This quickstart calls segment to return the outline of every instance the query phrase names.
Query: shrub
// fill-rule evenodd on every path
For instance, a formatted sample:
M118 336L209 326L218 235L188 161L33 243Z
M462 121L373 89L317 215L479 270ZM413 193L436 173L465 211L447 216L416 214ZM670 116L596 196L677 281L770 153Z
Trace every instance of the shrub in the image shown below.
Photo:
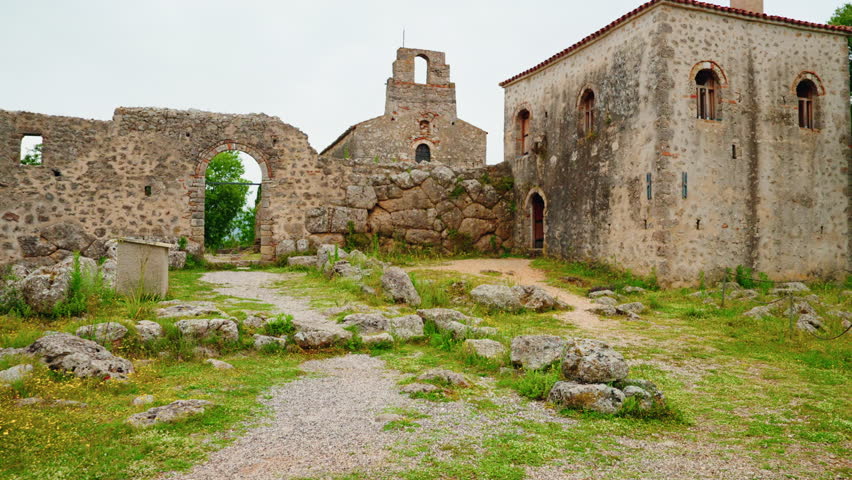
M514 389L521 395L528 398L536 400L542 400L546 399L550 391L560 377L560 367L557 365L541 370L532 370L526 371L520 376L513 377L501 383Z
M293 320L293 316L288 314L280 314L273 320L267 322L264 328L264 333L269 336L278 337L295 333L296 329Z

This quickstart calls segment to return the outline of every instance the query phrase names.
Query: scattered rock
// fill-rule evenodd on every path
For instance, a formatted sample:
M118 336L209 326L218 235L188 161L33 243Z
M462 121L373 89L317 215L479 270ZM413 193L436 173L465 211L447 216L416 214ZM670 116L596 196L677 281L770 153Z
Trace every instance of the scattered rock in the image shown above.
M78 328L75 333L79 337L90 339L103 342L111 342L119 340L125 337L128 332L127 328L120 324L115 322L109 322L90 325L85 325Z
M252 328L257 330L265 328L265 327L268 322L267 318L258 314L249 314L246 318L242 323L244 327Z
M625 379L628 374L628 367L622 355L603 342L595 340L583 339L573 339L567 341L562 363L562 373L566 379L581 383L606 383Z
M551 390L547 400L561 407L566 408L590 410L610 414L616 413L622 407L625 397L621 391L603 384L580 384L573 382L560 381L555 384Z
M286 347L287 343L287 338L282 338L257 334L253 335L254 341L253 345L255 349L260 349L266 346L266 345L275 344L279 345L281 347Z
M17 400L16 403L17 406L27 406L40 404L44 402L43 398L37 397L30 397Z
M180 330L183 335L199 338L208 338L215 335L220 335L224 340L233 341L237 341L239 338L238 326L234 321L226 319L192 319L182 320L175 322L175 326Z
M78 377L92 377L122 379L126 378L126 375L133 372L133 367L130 361L113 355L106 349L97 343L73 335L61 333L41 337L28 347L27 352L39 356L51 369L68 371L73 373Z
M635 286L627 286L622 289L626 293L642 293L646 291L644 288Z
M276 246L275 254L277 259L297 252L297 248L296 241L291 239L284 239L279 242Z
M212 359L208 359L204 362L211 365L216 369L219 370L234 369L233 365L223 361Z
M394 340L393 336L388 333L385 332L376 334L364 336L362 339L363 343L368 346L381 345L393 344Z
M588 311L598 315L609 316L615 316L618 312L614 306L604 305L600 305L592 308L588 310Z
M521 309L521 299L519 293L510 287L503 285L492 285L484 284L476 287L470 293L473 300L477 303L493 309L513 311Z
M9 356L26 355L27 353L26 348L0 348L0 359L5 358L3 357Z
M802 292L807 292L811 290L804 283L798 282L789 282L787 283L779 284L776 288L771 290L770 293L776 295L784 295Z
M29 375L33 371L33 366L29 364L20 364L22 365L17 365L2 371L0 371L0 383L5 383L9 384L21 381Z
M754 318L762 318L772 316L772 309L768 306L757 306L746 312L743 315L747 317Z
M53 313L56 306L66 299L68 291L68 287L74 264L74 256L65 259L54 265L39 268L28 275L20 284L21 292L25 301L35 312L45 314ZM93 276L97 274L98 270L96 262L89 258L79 256L79 269L85 276Z
M343 318L343 324L348 327L354 326L362 335L367 335L379 333L387 331L389 327L389 320L384 315L378 314L370 314L359 313L348 315Z
M402 340L408 340L414 338L422 337L424 334L424 323L422 318L417 315L408 315L406 316L392 318L388 320L388 331L396 337Z
M463 348L467 351L478 356L490 359L499 359L505 354L506 350L505 346L499 342L488 339L468 339L463 343Z
M125 421L133 427L145 427L160 423L172 423L183 420L189 417L205 413L206 408L214 404L208 401L190 399L192 400L179 400L164 406L151 408L145 412L133 415Z
M396 267L388 267L384 272L381 279L382 287L385 293L391 297L394 301L405 303L414 306L421 304L421 299L414 286L408 274L400 268Z
M155 398L153 395L147 394L149 395L143 395L135 397L132 401L131 404L135 406L139 406L149 404L154 402Z
M323 244L318 247L314 265L320 270L324 271L340 260L346 259L348 255L344 250L337 245L329 244Z
M330 348L350 338L352 333L346 331L338 332L332 331L315 329L317 330L304 330L295 334L293 337L294 342L300 347L304 349L313 349Z
M88 407L87 403L71 400L63 400L54 400L50 406L57 407L87 408Z
M408 394L416 394L429 393L434 392L440 390L437 386L431 384L417 383L413 383L403 386L400 392Z
M634 379L627 379L615 382L612 386L623 391L625 398L636 397L638 401L639 408L646 411L651 409L655 406L662 406L665 402L665 398L663 394L654 383L646 380Z
M363 276L362 270L350 264L349 260L340 260L334 264L334 265L331 269L332 276L337 276L343 278L351 278L359 281Z
M417 314L425 321L431 321L441 328L441 325L451 321L458 322L466 325L475 326L479 324L482 320L478 318L468 316L456 310L441 308L437 308L433 309L423 309L417 310Z
M287 265L290 266L308 267L312 267L316 266L317 262L317 256L295 256L287 258Z
M519 286L511 288L519 295L521 305L525 308L538 312L543 312L553 310L562 306L560 302L554 297L543 289L537 286Z
M611 290L606 289L608 290L603 290L595 291L591 292L588 294L589 298L598 298L607 296L608 297L613 297L617 294Z
M799 316L796 325L796 327L800 330L808 332L816 332L823 328L823 322L818 316L809 314L803 314Z
M444 369L430 369L417 377L418 380L423 381L436 381L451 385L466 387L470 386L470 383L462 374Z
M566 340L558 336L544 335L526 335L513 338L511 344L511 360L513 364L520 365L527 370L538 370L547 367L560 360L565 350Z
M598 297L593 300L593 304L594 303L602 305L615 307L618 303L619 302L615 299L610 297L602 296L604 297Z
M164 334L163 327L158 323L152 321L144 320L138 322L135 326L138 335L143 342L149 342L161 338Z
M224 312L215 307L213 303L204 301L189 301L171 300L173 301L161 302L158 304L166 306L156 309L156 313L159 318L198 317L205 316L227 316Z
M645 305L639 302L635 302L615 306L618 313L625 315L630 314L628 313L638 314L642 313L645 309Z
M798 302L793 305L789 307L784 311L784 315L790 317L788 316L799 314L801 315L818 316L816 311L808 302L804 301L802 302Z
M209 346L199 345L193 349L194 354L198 357L205 358L214 358L219 356L219 352L215 349ZM160 352L161 357L165 352Z

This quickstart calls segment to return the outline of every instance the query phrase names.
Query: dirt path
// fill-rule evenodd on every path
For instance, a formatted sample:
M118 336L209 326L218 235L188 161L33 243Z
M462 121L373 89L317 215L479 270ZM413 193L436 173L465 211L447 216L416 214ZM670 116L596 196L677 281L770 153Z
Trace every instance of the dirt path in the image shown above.
M338 324L331 321L324 315L310 306L308 299L289 296L282 294L279 289L274 288L274 283L301 274L279 274L255 271L216 271L206 273L201 277L202 281L216 285L215 292L242 299L250 299L274 305L274 313L285 313L293 315L295 325L300 329L333 331L343 335L344 331Z
M436 266L418 267L414 269L427 269L443 271L455 271L460 273L510 281L518 285L534 285L542 288L564 302L572 306L575 310L560 314L559 318L584 329L594 332L608 332L614 328L612 321L603 320L589 311L596 305L588 299L559 288L547 284L545 273L530 266L531 260L518 258L507 258L505 259L479 259L459 260ZM488 275L482 272L500 272L501 276Z

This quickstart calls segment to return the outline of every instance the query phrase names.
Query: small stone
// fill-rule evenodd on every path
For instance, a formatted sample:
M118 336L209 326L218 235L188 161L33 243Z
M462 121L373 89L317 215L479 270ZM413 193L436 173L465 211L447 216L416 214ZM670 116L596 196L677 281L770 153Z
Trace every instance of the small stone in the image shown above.
M822 319L814 315L808 314L803 314L799 316L796 325L799 330L810 332L816 332L823 328L823 324Z
M617 413L621 408L625 398L622 391L602 384L580 384L573 382L560 381L553 386L547 400L563 408L590 410L610 414Z
M378 333L380 334L369 335L362 337L363 343L368 346L383 345L394 344L394 339L392 335L388 333Z
M192 416L203 414L206 410L206 408L214 404L208 401L191 399L189 400L179 400L164 406L152 408L144 412L133 415L125 421L133 427L144 427L153 425L159 423L172 423L180 421Z
M133 367L130 361L113 355L106 349L97 343L73 335L62 333L41 337L28 347L27 352L40 357L52 369L72 372L78 377L91 377L119 379L125 379L126 375L133 372Z
M144 320L138 322L135 326L137 334L138 334L140 339L144 342L149 342L161 338L164 334L162 326L158 323L152 321Z
M492 309L513 311L518 310L522 307L519 292L505 285L490 285L484 284L476 287L470 293L473 300L477 303Z
M616 306L616 310L620 313L626 315L629 313L640 314L646 309L645 305L639 302L634 302Z
M214 359L208 359L204 362L211 365L216 369L219 370L234 369L233 365L226 362Z
M242 323L244 327L252 328L256 330L263 329L269 321L262 316L257 314L249 314L246 318Z
M407 340L424 336L424 323L422 318L417 315L408 315L406 316L396 317L388 320L387 328L390 333L401 340Z
M770 306L757 306L748 311L743 314L743 316L753 318L762 318L772 316L772 312Z
M598 297L593 300L593 303L609 306L615 307L618 303L619 302L615 299L610 297L602 296L604 297Z
M381 314L370 314L358 313L349 315L343 318L343 324L348 327L354 327L360 332L358 333L369 335L369 334L380 333L388 330L389 324L388 318Z
M444 369L430 369L416 378L421 381L437 381L452 385L467 387L471 385L462 374Z
M69 400L54 400L50 406L59 407L85 408L89 406L87 403L77 401Z
M582 383L606 383L625 379L628 374L628 366L622 355L603 342L595 340L583 339L572 339L567 342L562 364L562 373L566 379Z
M616 295L614 291L608 290L598 290L600 291L595 291L588 294L589 298L598 298L607 296L612 297Z
M412 383L402 387L401 392L408 394L429 393L434 392L440 390L437 386L431 384L417 383Z
M40 404L44 402L43 398L37 397L27 397L29 398L20 399L16 401L16 406L27 406Z
M75 334L80 337L103 342L110 342L120 340L126 336L128 329L119 323L112 322L81 326L76 330Z
M175 322L175 326L180 330L183 335L199 338L208 338L215 335L220 335L224 340L235 341L239 340L239 332L236 322L226 319L218 318L216 319L192 319L182 320Z
M385 293L395 301L406 303L413 306L420 305L421 299L412 282L408 274L400 268L396 267L388 267L384 272L381 279L382 287Z
M214 306L211 302L199 301L181 301L176 300L159 303L164 306L156 310L156 315L160 318L199 317L202 316L225 316L225 313Z
M21 381L31 373L33 369L33 366L29 364L21 364L2 371L0 371L0 383L5 383L9 384Z
M138 396L133 399L131 403L135 406L139 406L149 404L154 402L155 398L153 395L147 394L149 395L144 395Z
M317 256L294 256L287 259L287 266L310 267L315 267L317 262Z
M300 347L304 349L313 349L330 348L352 337L349 331L342 330L339 332L327 330L304 330L295 334L293 337L295 343Z
M254 341L253 345L255 349L261 349L267 345L276 344L281 347L286 347L287 343L287 338L282 338L257 334L253 335Z
M641 287L631 286L627 286L622 290L626 293L641 293L645 292L645 289Z
M560 360L563 354L567 340L557 336L547 335L526 335L516 337L512 339L510 350L512 363L521 366L527 370L538 370L547 367Z
M599 315L609 316L613 316L617 315L617 311L614 306L604 305L600 305L592 308L587 311Z

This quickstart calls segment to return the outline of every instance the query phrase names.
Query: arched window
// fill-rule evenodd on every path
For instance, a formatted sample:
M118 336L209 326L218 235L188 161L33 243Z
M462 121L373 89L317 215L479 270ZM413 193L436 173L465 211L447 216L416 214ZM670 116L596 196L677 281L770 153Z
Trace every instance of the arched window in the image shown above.
M590 89L586 89L581 96L580 106L581 124L583 134L588 135L592 134L594 131L595 117L595 93Z
M420 120L419 124L421 135L429 135L430 133L430 122L427 120Z
M532 234L531 241L533 249L542 249L544 246L544 216L545 204L544 200L540 194L536 192L530 198L532 225Z
M420 56L415 57L415 61L414 82L418 84L427 84L428 80L428 58L422 55L418 55Z
M430 162L431 160L431 151L428 145L424 144L421 144L417 146L415 154L415 159L417 163Z
M714 72L709 69L705 69L698 72L695 78L696 86L697 110L697 118L708 120L717 120L718 87L719 83Z
M798 115L800 128L815 129L815 111L814 102L818 91L816 86L813 81L806 79L800 82L797 86L796 91L798 99Z
M519 112L516 120L517 126L517 130L519 135L517 139L518 145L518 151L519 155L524 155L528 154L530 143L528 138L530 133L530 127L531 115L528 110L524 109Z

